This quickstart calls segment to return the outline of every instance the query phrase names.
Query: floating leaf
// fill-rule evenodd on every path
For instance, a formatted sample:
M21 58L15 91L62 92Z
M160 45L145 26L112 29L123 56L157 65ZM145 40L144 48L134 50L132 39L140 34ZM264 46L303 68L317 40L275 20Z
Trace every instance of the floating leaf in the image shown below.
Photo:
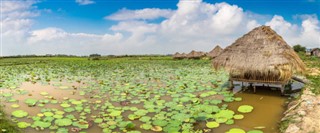
M12 111L12 115L15 117L20 118L25 117L29 114L28 113L22 110L17 110L13 112Z
M62 118L64 119L59 119L55 120L55 124L59 126L68 126L72 124L72 120L71 120L67 118Z
M32 127L36 127L47 128L51 126L51 122L37 121L35 121L32 125Z
M238 109L239 112L244 113L248 113L252 111L253 109L253 107L249 105L241 105Z
M60 106L66 108L71 106L71 105L66 103L62 103L61 105L60 103Z
M247 133L245 131L239 128L233 128L228 131L225 133Z
M24 101L28 106L34 106L37 102L38 100L30 98L29 98Z
M46 92L41 92L40 95L45 96L49 94Z
M158 126L154 126L150 129L153 131L158 132L162 131L162 127Z
M219 127L220 124L216 122L212 121L213 122L207 122L206 125L208 128L215 128Z
M234 119L243 119L245 117L241 114L236 114L238 115L234 115Z
M166 125L167 125L167 121L163 120L156 120L151 123L156 126L161 126L162 127Z
M246 133L263 133L263 131L259 130L251 130Z
M25 122L18 122L17 125L18 127L23 129L28 127L32 124Z
M12 104L11 107L13 108L17 108L21 106L17 104L16 104Z

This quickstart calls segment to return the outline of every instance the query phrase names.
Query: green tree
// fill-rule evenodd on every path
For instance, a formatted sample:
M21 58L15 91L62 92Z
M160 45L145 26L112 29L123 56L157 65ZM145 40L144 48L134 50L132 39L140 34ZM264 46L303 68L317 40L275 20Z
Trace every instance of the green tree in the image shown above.
M299 44L295 45L294 44L293 48L295 52L306 52L306 47L304 47Z

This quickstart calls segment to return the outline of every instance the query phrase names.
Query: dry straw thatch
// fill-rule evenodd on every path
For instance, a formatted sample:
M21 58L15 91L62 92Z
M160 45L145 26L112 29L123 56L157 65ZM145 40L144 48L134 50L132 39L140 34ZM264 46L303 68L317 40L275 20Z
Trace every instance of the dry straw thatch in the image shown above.
M187 58L190 59L201 59L201 58L206 56L206 53L199 51L200 52L192 50L188 55L187 53Z
M208 57L212 59L216 57L222 53L223 49L218 45L206 55L208 56Z
M182 59L186 58L186 54L185 53L179 54L181 53L177 52L173 55L173 59Z
M224 50L213 62L213 66L217 69L224 67L230 74L231 80L237 80L249 82L254 82L281 83L285 84L289 81L295 72L303 72L305 69L305 65L299 57L289 45L285 42L281 36L280 36L268 26L261 26L254 29L240 38L236 40L233 44L224 49Z

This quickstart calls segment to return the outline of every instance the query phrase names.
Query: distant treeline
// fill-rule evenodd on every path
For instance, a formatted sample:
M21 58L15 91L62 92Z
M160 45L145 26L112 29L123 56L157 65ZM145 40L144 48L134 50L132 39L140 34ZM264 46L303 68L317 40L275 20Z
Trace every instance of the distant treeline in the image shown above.
M142 55L107 55L93 54L81 56L73 55L57 54L48 54L44 55L21 55L7 56L3 56L1 57L0 55L0 58L25 58L42 57L78 57L89 58L87 57L92 58L116 58L133 57L161 57L172 56L171 54L163 55L158 54Z

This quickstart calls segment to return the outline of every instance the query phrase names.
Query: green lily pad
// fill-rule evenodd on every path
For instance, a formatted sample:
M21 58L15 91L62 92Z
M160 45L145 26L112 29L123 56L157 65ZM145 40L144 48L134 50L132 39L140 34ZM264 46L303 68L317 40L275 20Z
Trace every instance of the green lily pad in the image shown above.
M2 96L5 97L10 97L14 95L11 93L3 93Z
M234 120L233 119L229 119L229 120L225 122L225 124L230 125L234 124Z
M32 124L25 122L18 122L17 125L18 127L23 129L28 127Z
M63 118L63 115L56 114L52 116L54 117L52 118L56 118L59 119Z
M163 130L162 127L158 126L153 126L151 129L152 131L159 132Z
M12 111L12 115L15 117L20 118L28 116L28 113L22 110L17 110L13 112Z
M217 122L211 121L213 122L207 122L206 125L208 128L215 128L219 127L220 124Z
M259 130L251 130L246 133L263 133L263 131Z
M96 123L102 123L103 121L103 119L101 118L97 118L93 121Z
M121 115L121 111L112 111L109 115L114 117L119 116Z
M69 108L65 108L64 111L69 113L75 111L75 109L71 107L67 107Z
M11 107L14 108L19 108L21 106L17 104L12 104Z
M55 124L59 126L68 126L72 124L72 120L71 120L67 118L62 118L64 119L59 119L55 120Z
M44 112L43 114L46 116L52 116L55 115L51 112Z
M80 101L73 101L70 103L77 105L82 104L82 102Z
M242 98L241 97L237 97L233 99L236 101L242 101Z
M30 126L35 127L47 128L51 126L51 122L37 121L36 121Z
M66 86L61 86L58 88L63 89L68 89L70 87Z
M237 114L236 116L235 114L233 118L236 119L243 119L244 117L245 116L241 114Z
M41 92L40 95L45 96L49 94L46 92Z
M243 113L247 113L252 112L253 108L252 106L248 105L241 105L238 109L239 112Z
M147 130L151 129L152 127L152 125L148 124L144 124L140 125L140 128Z
M221 110L213 116L215 116L215 118L219 118L223 117L224 118L229 119L233 118L234 112L231 110L225 109L227 110Z
M71 105L66 103L63 103L59 105L62 107L65 108L72 106Z
M233 128L228 131L225 133L247 133L245 131L239 128Z
M72 125L82 129L86 129L89 128L89 124L87 122L83 121L76 121L78 122L73 122Z
M156 120L152 122L153 125L163 127L166 125L167 125L168 122L164 120Z
M34 106L38 101L38 100L30 98L29 98L24 101L28 106Z

